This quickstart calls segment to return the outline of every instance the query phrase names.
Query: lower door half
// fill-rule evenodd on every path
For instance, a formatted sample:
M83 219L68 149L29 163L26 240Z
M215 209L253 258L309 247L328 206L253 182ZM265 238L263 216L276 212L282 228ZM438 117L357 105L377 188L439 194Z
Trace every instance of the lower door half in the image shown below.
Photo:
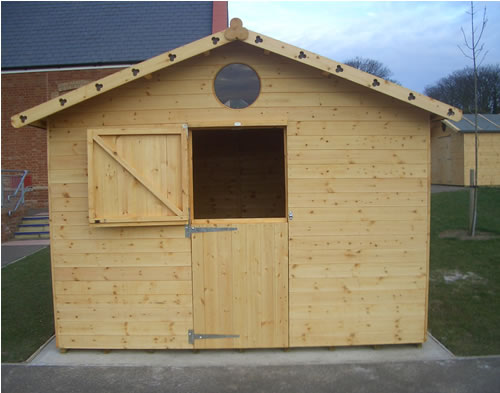
M193 290L195 349L216 348L257 348L288 347L288 222L277 223L252 223L224 225L225 228L236 228L228 231L192 233ZM202 227L215 227L207 224Z

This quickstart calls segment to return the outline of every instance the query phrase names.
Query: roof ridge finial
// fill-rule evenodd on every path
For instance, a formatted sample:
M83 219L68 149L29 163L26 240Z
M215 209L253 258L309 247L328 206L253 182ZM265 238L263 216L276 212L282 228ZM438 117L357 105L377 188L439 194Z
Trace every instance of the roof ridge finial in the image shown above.
M240 40L242 41L247 39L249 34L248 30L247 29L243 27L243 23L241 19L237 18L233 18L230 22L230 27L225 31L224 35L227 40L232 41L236 40Z

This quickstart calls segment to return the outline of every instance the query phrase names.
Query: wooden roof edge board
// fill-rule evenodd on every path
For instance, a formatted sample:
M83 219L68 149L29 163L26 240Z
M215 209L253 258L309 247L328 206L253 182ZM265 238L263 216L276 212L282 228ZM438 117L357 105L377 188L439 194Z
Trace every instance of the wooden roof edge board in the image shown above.
M222 46L232 42L224 37L224 30L210 35L159 55L124 69L62 95L19 113L11 117L11 123L16 129L28 125L35 125L38 121L58 112L71 107L88 99L92 98L137 79L150 75L155 72L200 54L216 47Z
M443 122L446 126L455 131L460 131L460 128L455 125L450 121L446 119L444 120L443 121Z
M240 20L234 17L228 29L205 37L195 41L119 71L34 107L19 113L11 117L11 123L16 128L32 124L51 115L137 79L151 74L157 71L195 56L202 54L211 49L219 47L236 40L258 47L329 73L400 100L444 118L459 121L462 117L462 111L446 104L415 92L396 84L346 65L272 38L243 28Z
M295 46L249 30L249 35L245 42L249 44L308 65L328 73L345 79L371 89L382 93L425 110L446 119L457 121L461 120L463 114L460 109L421 94L379 77L373 75L336 61Z

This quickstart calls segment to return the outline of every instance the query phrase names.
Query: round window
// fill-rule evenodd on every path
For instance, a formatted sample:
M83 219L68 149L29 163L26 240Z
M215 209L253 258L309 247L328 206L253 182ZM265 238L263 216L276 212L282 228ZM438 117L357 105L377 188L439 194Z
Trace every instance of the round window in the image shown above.
M260 81L256 72L250 67L244 64L234 63L223 67L218 73L215 79L214 84L215 93L220 102L226 106L235 109L240 109L245 108L252 104L258 97L260 90Z

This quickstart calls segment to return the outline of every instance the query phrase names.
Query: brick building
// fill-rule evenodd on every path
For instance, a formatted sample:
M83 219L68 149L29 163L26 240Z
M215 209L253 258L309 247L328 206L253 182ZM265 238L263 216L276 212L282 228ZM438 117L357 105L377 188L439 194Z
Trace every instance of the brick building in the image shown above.
M10 119L14 114L110 74L118 70L223 29L227 27L227 1L215 2L2 2L2 88L1 161L2 169L28 169L34 190L26 195L26 206L32 208L48 208L47 172L47 135L45 129L30 127L16 129L11 126Z

